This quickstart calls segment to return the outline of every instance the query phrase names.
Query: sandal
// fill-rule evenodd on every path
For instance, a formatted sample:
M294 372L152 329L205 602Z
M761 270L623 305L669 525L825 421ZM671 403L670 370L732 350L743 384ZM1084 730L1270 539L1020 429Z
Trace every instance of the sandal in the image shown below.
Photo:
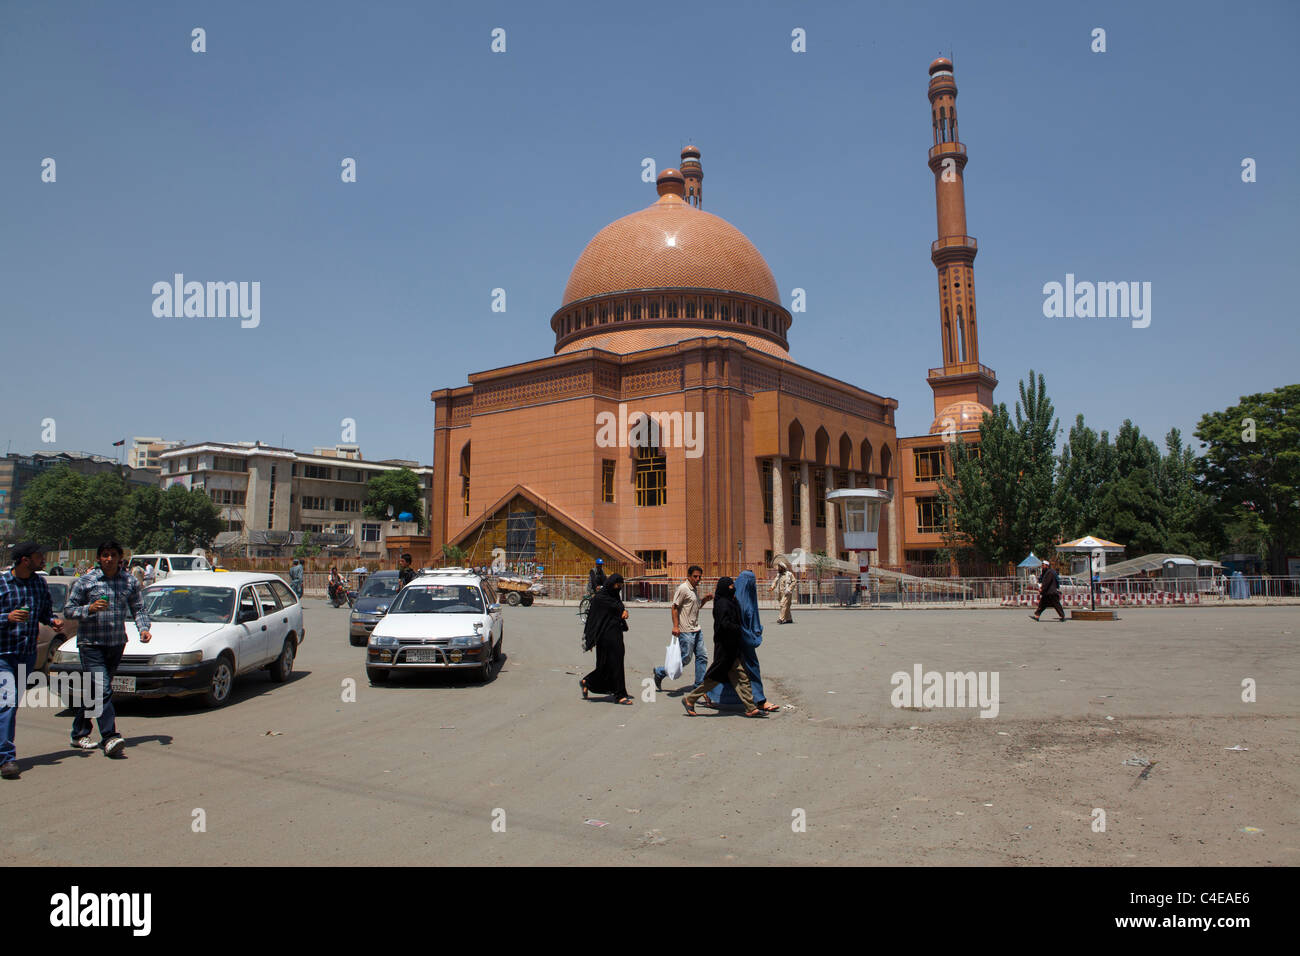
M628 697L621 697L615 702L621 705L632 705L634 702L632 698Z
M582 693L582 696L584 700L588 699L588 689L586 683L585 678L580 678L580 685Z
M766 713L762 710L756 707L754 710L746 712L742 715L747 718L766 718Z
M761 704L757 704L757 708L762 711L768 713L780 712L780 707L769 702L765 701Z
M693 717L699 716L693 708L689 700L683 698L682 703L687 715Z

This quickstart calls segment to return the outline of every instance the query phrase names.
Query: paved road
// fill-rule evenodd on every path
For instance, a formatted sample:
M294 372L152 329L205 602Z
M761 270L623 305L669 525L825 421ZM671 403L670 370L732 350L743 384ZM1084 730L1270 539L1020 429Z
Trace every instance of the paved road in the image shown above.
M307 599L308 634L293 681L278 686L261 674L242 679L229 706L211 712L184 701L142 701L123 706L119 726L130 741L125 761L65 749L70 718L55 708L20 710L18 737L21 781L0 783L0 862L7 864L489 864L576 863L666 865L695 863L1300 864L1300 610L1293 608L1133 610L1119 624L1036 624L1011 611L825 611L801 614L793 627L768 626L761 654L771 700L789 708L764 722L725 714L685 718L674 687L632 707L580 699L576 676L589 669L572 608L506 608L504 667L488 686L436 674L369 688L359 650L346 643L346 611ZM902 710L891 705L891 673L927 670L998 672L1000 713L986 720L973 709ZM666 611L631 606L628 686L635 692L666 644ZM1258 681L1257 703L1240 701L1244 678ZM1122 762L1133 755L1156 761L1147 774ZM1106 832L1093 832L1094 807L1106 810ZM357 681L355 703L342 700L346 679ZM195 810L202 810L206 830L194 832Z

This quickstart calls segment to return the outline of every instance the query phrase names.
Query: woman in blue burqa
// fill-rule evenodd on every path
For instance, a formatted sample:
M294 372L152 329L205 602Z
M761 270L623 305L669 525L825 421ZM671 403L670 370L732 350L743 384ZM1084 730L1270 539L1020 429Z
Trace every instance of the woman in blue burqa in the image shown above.
M762 640L763 630L758 613L756 579L754 572L746 570L741 572L736 581L736 598L741 610L743 638L743 652L742 659L751 681L754 698L757 708L767 712L777 712L780 708L766 700L756 651ZM743 709L743 704L733 688L728 684L721 684L708 694L709 704L715 707L734 707Z

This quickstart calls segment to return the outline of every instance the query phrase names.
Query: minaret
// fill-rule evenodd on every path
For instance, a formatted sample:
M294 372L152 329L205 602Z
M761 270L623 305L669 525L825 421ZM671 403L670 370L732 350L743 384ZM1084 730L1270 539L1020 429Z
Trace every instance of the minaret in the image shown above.
M702 208L702 181L703 177L699 149L691 144L682 149L680 169L686 180L686 190L685 199L691 205L697 208Z
M973 272L973 263L978 250L976 240L967 234L964 194L964 169L968 160L966 148L958 138L958 123L955 105L957 93L951 60L939 57L930 65L928 94L932 112L933 144L927 159L935 178L938 238L931 246L931 259L938 271L942 367L931 370L928 381L933 390L937 427L944 415L940 414L956 403L973 402L990 409L997 381L992 370L980 364Z

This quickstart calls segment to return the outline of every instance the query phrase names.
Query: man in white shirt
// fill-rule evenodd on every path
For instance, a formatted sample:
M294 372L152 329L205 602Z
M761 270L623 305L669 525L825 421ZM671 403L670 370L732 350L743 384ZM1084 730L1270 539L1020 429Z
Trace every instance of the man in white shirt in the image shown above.
M699 623L699 614L704 604L713 599L713 594L709 593L701 598L698 592L698 586L702 578L702 568L692 565L688 570L687 579L680 585L674 596L671 610L673 625L672 634L678 638L683 666L694 656L695 664L695 687L701 683L708 668L708 657ZM662 681L667 675L666 670L661 666L654 668L653 675L656 688L662 690Z

